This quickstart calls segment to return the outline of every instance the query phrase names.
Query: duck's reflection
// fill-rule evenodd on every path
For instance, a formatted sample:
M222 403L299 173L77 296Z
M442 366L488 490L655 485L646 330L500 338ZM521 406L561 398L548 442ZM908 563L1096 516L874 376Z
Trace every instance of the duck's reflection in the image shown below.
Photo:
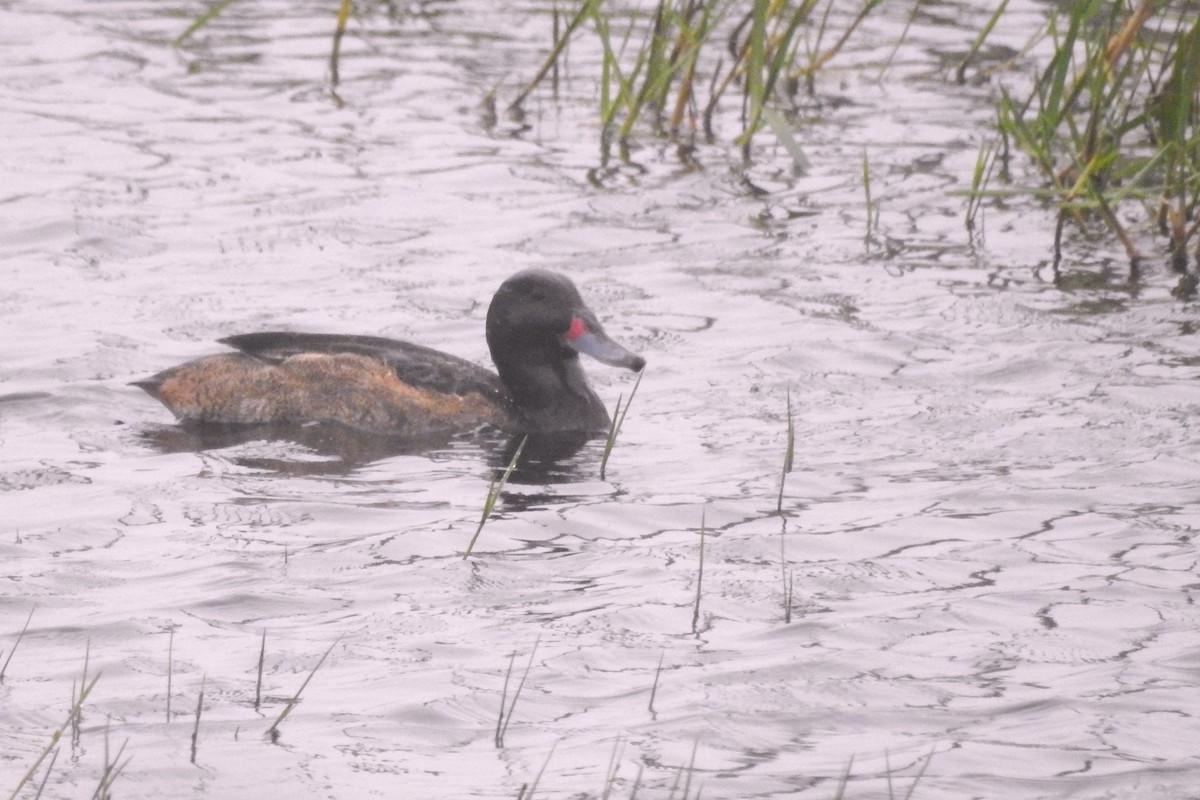
M346 475L379 461L399 456L427 455L433 458L481 458L498 481L507 468L523 438L487 428L468 434L433 434L422 437L391 437L334 424L226 426L188 423L147 429L142 436L151 447L165 453L219 451L232 463L249 468L273 471L289 476ZM593 479L598 473L601 448L597 433L531 434L507 483L514 485L528 485L569 483Z

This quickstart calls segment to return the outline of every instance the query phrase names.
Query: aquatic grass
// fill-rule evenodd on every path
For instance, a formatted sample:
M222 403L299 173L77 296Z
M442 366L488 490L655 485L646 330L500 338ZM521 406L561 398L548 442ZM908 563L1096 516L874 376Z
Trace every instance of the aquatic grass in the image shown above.
M698 739L694 739L691 754L687 766L680 765L677 769L674 781L670 789L668 796L668 800L674 800L676 791L681 787L679 785L681 780L684 782L679 800L688 800L691 785L695 769L695 762L698 749ZM701 796L698 792L697 799Z
M965 214L965 225L968 232L973 236L977 233L977 219L982 209L982 201L984 197L984 189L991 181L994 171L998 149L995 142L981 141L974 169L972 175L971 188L967 195L967 202ZM981 227L978 232L982 232Z
M198 738L204 698L204 689L206 682L206 675L203 675L199 690L195 713L193 730L191 737L190 763L195 764L196 760L198 745Z
M868 248L875 237L877 231L880 212L878 202L874 199L871 188L871 179L869 159L868 153L864 149L861 161L861 177L864 190L866 218L864 239L864 243Z
M264 628L261 633L260 646L260 650L257 663L257 673L255 691L254 710L259 711L261 704L263 676L265 657L266 629Z
M619 733L615 738L613 747L608 766L605 773L605 779L604 788L600 800L609 800L616 781L616 777L619 770L621 756L624 751L624 737Z
M832 800L844 800L852 771L855 758L852 754L838 781ZM912 800L917 788L934 756L935 751L931 748L929 754L924 758L918 771L902 800ZM897 800L896 790L893 784L893 772L888 754L885 750L885 770L884 774L887 782L887 797L891 800Z
M619 395L610 423L610 428L604 445L600 468L600 480L606 480L606 467L617 437L645 372L645 367L638 374L638 375L627 402L622 408L622 395Z
M73 680L72 687L72 705L73 715L71 719L72 745L78 746L81 734L82 710L84 691L89 684L87 679L90 662L90 636L85 643L85 654L81 677L77 685ZM75 693L77 686L79 690L78 700Z
M500 749L504 748L504 739L515 708L532 666L540 640L540 635L535 641L525 670L515 690L511 701L506 708L506 704L508 689L516 656L516 652L511 653L500 702L500 707L494 739L495 748Z
M699 624L700 619L704 564L706 531L705 512L703 509L699 533L700 539L699 547L698 568L696 582L696 588L691 629L693 634L698 634Z
M191 23L172 43L176 46L180 46L197 31L207 25L235 0L216 0L204 11L195 17Z
M40 800L46 785L52 773L61 749L56 747L51 757L50 763L47 766L34 798L34 800Z
M338 10L329 63L331 86L336 89L339 82L339 70L340 48L352 8L352 0L341 0Z
M643 777L645 765L640 763L639 763L637 772L635 776L628 800L636 800L638 791L641 786L641 782Z
M932 747L929 753L922 762L917 774L906 792L903 796L903 800L911 800L933 757L935 751ZM885 750L885 775L887 782L889 800L896 800L895 788L893 784L893 772L891 766L889 753ZM848 780L849 766L843 783Z
M810 162L795 137L792 128L782 114L770 107L764 107L761 112L763 118L780 144L791 158L793 175L801 175L809 169Z
M881 82L885 77L887 72L891 67L903 43L907 40L909 31L921 8L922 0L914 0L911 10L906 20L904 27L899 36L894 43L891 51L881 67L876 79Z
M849 780L854 762L854 758L852 754L844 770L837 786L832 800L844 800L845 793Z
M821 53L820 57L808 68L810 72L819 70L825 66L827 62L839 54L849 41L852 35L874 10L882 4L883 0L866 0L858 13L851 22L843 31L834 44ZM827 6L827 13L833 9L833 2Z
M654 708L654 703L660 682L665 655L665 651L661 651L658 663L655 673L654 679L650 693L648 704L648 710L652 717L656 716L656 712Z
M551 746L546 757L534 778L533 783L523 785L519 791L517 800L531 800L557 747L559 741L555 741Z
M534 76L517 95L509 106L509 112L517 112L521 110L525 101L557 64L559 59L565 51L571 38L584 21L596 13L603 0L585 0L567 25L562 34L554 36L551 50ZM559 26L557 6L555 8L553 18L554 29L556 34Z
M788 568L788 560L786 554L786 518L780 536L780 554L782 589L782 606L785 625L791 622L794 592L794 579L793 571Z
M45 759L53 753L52 765L57 756L57 746L66 730L70 727L77 742L79 720L82 716L82 706L90 695L101 676L98 672L90 681L86 680L87 660L85 656L84 681L80 684L72 684L72 702L66 719L51 735L48 742L34 762L21 778L9 796L9 800L15 800L23 788L34 776ZM78 694L75 693L78 686Z
M786 17L786 4L771 0L755 0L751 13L744 68L745 80L745 113L742 133L735 141L743 146L743 158L749 159L749 148L753 137L761 127L763 110L774 93L775 87L795 57L792 42L800 25L807 17L815 3L811 0L802 3Z
M786 411L787 415L786 442L780 477L780 484L777 501L777 513L782 514L783 510L782 505L787 475L793 470L795 442L795 433L794 420L789 385L786 392Z
M336 645L342 640L340 635L329 647L320 658L294 695L286 701L285 706L266 732L267 736L274 742L278 740L279 734L279 726L301 700L302 694L309 683L324 663Z
M504 681L495 731L493 736L494 746L498 749L503 748L503 740L502 736L504 728L507 694L517 653L515 650L510 653L510 658Z
M930 752L922 763L918 772L908 790L904 796L904 800L911 800L917 788L933 758L935 751L931 746ZM890 769L889 770L889 797L891 797L891 792Z
M483 528L490 516L498 499L514 469L528 441L528 435L525 435L518 446L504 472L500 478L491 482L488 493L483 506L480 519L476 529L463 554L464 559L471 555L474 546Z
M171 708L173 685L173 645L175 630L175 625L169 629L168 650L168 664L167 685L166 708L166 722L170 724L171 718Z
M807 76L810 90L813 78L841 51L853 33L882 0L868 0L831 47L810 49L806 65L798 67L801 33L819 5L819 0L804 0L794 6L779 0L754 0L748 9L736 0L659 0L649 15L638 9L606 5L598 0L584 0L562 34L554 34L552 48L535 75L518 93L509 108L518 111L566 52L568 42L589 23L600 49L598 93L602 153L615 141L625 150L636 129L647 128L653 136L692 143L702 131L708 141L715 141L713 118L719 105L737 90L741 130L731 139L748 159L752 141L765 125L771 128L797 164L798 150L783 132L788 128L766 114L773 104L786 104L795 92L797 75ZM827 0L821 27L825 30L834 2ZM701 89L707 84L707 96L701 97Z
M968 67L979 51L1007 7L1009 0L1001 0L992 15L980 30L970 46L967 53L961 61L955 72L955 77L958 84L964 84L966 80L965 74Z
M1086 226L1093 219L1101 221L1123 247L1135 272L1143 256L1124 209L1131 203L1143 206L1143 217L1166 236L1171 268L1184 273L1189 263L1188 249L1200 230L1200 104L1200 19L1180 9L1157 7L1152 0L1143 0L1134 7L1097 0L1078 0L1061 11L1052 11L1046 30L1055 52L1023 100L1002 86L998 110L998 128L1006 146L1010 143L1028 155L1047 185L1029 194L1046 194L1059 206L1054 244L1055 266L1062 259L1063 235L1068 225ZM1149 29L1156 10L1157 29Z
M3 666L0 666L0 684L2 684L10 663L14 655L29 627L33 614L36 609L36 603L31 608L26 620L13 645L4 661Z
M121 758L129 741L127 737L114 756L110 754L110 722L105 724L103 764L100 778L92 796L92 800L111 800L112 796L111 791L112 786L128 764L132 757L128 757L122 763Z

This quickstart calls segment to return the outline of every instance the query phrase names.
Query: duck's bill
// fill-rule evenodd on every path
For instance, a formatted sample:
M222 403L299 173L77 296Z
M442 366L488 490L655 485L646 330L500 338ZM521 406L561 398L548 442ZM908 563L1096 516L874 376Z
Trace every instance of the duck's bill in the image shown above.
M573 321L571 328L564 338L565 343L576 351L590 356L607 365L629 369L639 373L645 366L645 359L622 346L608 337L597 322L577 316Z

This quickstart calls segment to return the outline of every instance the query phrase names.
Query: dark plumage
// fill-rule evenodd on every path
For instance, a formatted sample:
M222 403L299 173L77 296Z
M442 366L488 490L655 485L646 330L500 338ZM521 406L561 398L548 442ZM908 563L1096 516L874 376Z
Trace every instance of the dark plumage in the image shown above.
M240 352L210 356L191 361L135 383L167 406L181 420L207 424L240 425L333 422L363 430L405 437L440 431L467 431L486 424L512 432L600 431L609 425L608 412L587 383L577 355L584 352L607 364L640 371L646 361L608 338L594 314L586 307L573 283L562 274L530 269L512 276L498 288L487 313L486 338L499 375L458 357L407 342L371 336L272 332L237 335L220 340Z

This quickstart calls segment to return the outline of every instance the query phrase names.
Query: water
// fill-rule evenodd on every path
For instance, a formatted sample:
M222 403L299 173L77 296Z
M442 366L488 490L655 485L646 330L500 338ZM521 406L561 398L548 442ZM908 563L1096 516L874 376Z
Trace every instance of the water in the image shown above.
M169 46L193 13L140 2L42 6L14 1L2 10L4 132L0 312L1 645L7 658L31 608L34 615L0 685L0 788L14 787L67 717L73 683L99 673L76 740L67 732L43 797L84 797L125 741L115 796L323 797L513 797L541 771L538 797L601 797L612 762L617 796L664 797L678 779L708 798L830 797L849 768L848 798L903 796L932 752L914 798L1192 798L1197 780L1196 417L1194 308L1171 299L1174 278L1156 264L1130 282L1121 254L1100 237L1074 235L1058 281L1049 263L1053 215L1027 202L988 206L982 238L968 238L957 197L993 118L991 82L955 87L947 76L990 9L953 4L920 15L882 83L874 79L908 13L899 7L872 21L819 87L800 138L813 167L798 179L766 139L748 171L724 147L700 147L698 168L648 141L629 164L599 162L586 46L576 52L560 101L539 92L525 121L489 121L480 101L497 83L510 97L543 56L549 22L537 6L428 2L356 22L346 42L340 106L321 88L333 11L324 4L234 4L182 51ZM597 447L516 475L469 560L462 558L505 443L463 440L425 451L323 449L288 440L191 441L130 381L216 349L219 336L278 327L407 337L486 364L482 315L504 277L532 265L569 271L611 332L651 363L603 482ZM796 411L797 463L776 510L788 388ZM997 41L1019 49L1042 17L1037 5L1014 8ZM511 655L515 685L531 664L503 740L493 742ZM630 375L589 364L591 377L609 403L631 388ZM332 645L274 744L263 734ZM866 152L880 218L869 238L859 171ZM703 517L707 529L698 631L692 632ZM266 631L262 705L255 710L256 660ZM790 624L781 607L785 573L794 589ZM191 740L200 689L204 696L194 765Z

